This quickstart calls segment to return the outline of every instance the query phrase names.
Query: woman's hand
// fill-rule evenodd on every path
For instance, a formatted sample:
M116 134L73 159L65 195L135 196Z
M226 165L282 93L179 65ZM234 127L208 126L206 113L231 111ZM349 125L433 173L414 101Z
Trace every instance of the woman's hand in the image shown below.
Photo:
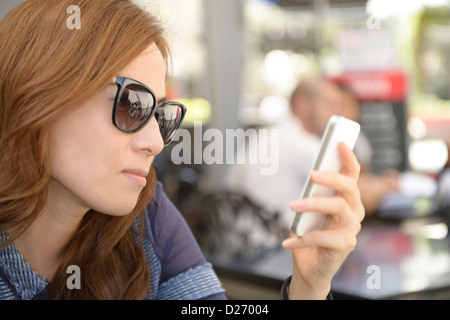
M360 166L353 152L344 144L340 142L339 151L343 165L341 173L325 172L312 172L311 179L315 183L330 187L337 191L336 196L324 198L312 198L295 201L291 203L291 207L295 212L310 211L328 213L328 218L323 230L312 231L300 237L292 234L290 238L283 242L284 248L292 250L294 265L292 278L289 290L289 299L325 299L330 289L332 278L348 255L356 247L356 237L361 228L361 223L365 214L357 184L360 171Z

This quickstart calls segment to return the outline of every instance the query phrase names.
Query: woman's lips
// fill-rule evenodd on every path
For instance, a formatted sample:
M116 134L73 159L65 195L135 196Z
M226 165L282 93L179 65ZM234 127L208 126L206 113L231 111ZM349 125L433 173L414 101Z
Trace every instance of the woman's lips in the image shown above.
M145 187L147 183L147 179L146 178L148 174L148 172L144 170L136 169L132 169L130 170L126 170L122 171L123 174L132 180L137 183L142 187Z

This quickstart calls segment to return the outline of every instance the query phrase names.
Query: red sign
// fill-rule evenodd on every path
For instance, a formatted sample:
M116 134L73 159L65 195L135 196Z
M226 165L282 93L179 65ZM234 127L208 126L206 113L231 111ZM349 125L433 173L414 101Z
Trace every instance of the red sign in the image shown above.
M334 82L348 86L357 96L361 102L372 101L370 102L385 101L396 102L405 100L407 95L407 81L404 73L397 71L376 71L372 72L350 72L329 78Z

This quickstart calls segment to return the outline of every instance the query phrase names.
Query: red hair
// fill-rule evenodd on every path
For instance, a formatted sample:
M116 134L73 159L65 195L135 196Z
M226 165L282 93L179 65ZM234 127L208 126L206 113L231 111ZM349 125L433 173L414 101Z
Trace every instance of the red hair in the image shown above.
M47 189L50 179L49 157L51 145L50 130L55 119L85 102L103 88L120 71L152 43L156 43L167 63L169 56L169 47L163 35L163 29L157 19L127 0L27 0L9 13L0 24L0 160L0 226L7 231L9 239L2 246L11 243L28 228L43 210L47 199ZM61 299L141 299L150 295L150 268L138 239L142 237L142 222L135 235L132 228L133 222L142 220L144 208L152 199L156 185L155 175L153 169L148 178L149 183L142 192L134 210L128 215L121 217L109 216L92 210L85 215L76 233L66 246L61 257L61 264L50 286L50 298ZM66 270L69 265L78 265L81 269L82 290L69 290L66 286ZM81 30L67 28L67 8L71 5L77 5L81 11Z

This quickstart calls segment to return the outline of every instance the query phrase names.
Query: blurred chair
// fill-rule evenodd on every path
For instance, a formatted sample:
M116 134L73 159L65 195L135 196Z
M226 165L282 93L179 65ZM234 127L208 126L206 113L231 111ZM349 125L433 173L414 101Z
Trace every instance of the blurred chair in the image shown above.
M289 230L280 226L279 213L269 211L251 201L249 197L241 193L227 190L193 197L183 209L184 215L196 238L204 254L212 261L253 261L263 255L265 251L280 247L281 240L288 236Z

